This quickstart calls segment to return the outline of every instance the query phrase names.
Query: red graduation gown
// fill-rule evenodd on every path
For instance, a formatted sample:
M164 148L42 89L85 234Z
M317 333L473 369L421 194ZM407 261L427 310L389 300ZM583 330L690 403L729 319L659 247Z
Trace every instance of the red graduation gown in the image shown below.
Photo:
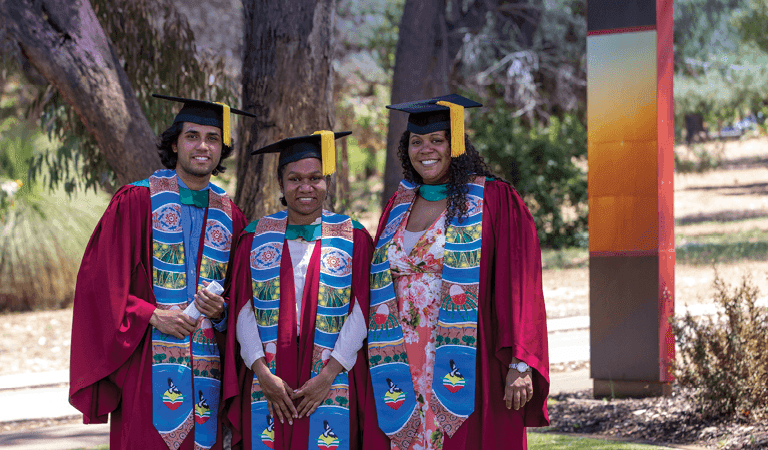
M70 372L69 402L83 414L83 423L105 423L110 412L110 450L141 448L145 450L167 449L166 444L153 426L152 414L151 328L149 324L156 302L152 289L152 226L151 201L148 188L126 185L116 193L94 231L86 248L78 275L74 303ZM244 230L246 220L242 212L232 202L233 240ZM190 433L182 444L181 449L192 449L194 445L194 434ZM203 249L203 232L197 264L198 272ZM223 354L224 335L216 334ZM214 448L220 448L221 438Z
M309 380L317 306L320 268L320 245L316 245L308 266L303 299L301 334L298 347L296 341L295 293L292 264L286 241L282 255L280 273L281 299L278 326L277 359L277 375L288 383L293 389L297 389ZM224 371L224 392L225 414L233 434L233 445L241 441L243 450L251 449L251 438L250 395L253 372L245 364L240 355L240 347L234 331L228 333ZM234 330L240 310L252 303L252 291L250 267L250 254L254 233L241 234L233 263L233 277L228 297L235 300L230 306L228 329ZM368 374L366 350L364 345L358 353L356 363L349 375L350 415L350 449L359 448L363 431L362 426L366 409L365 396ZM371 237L365 229L355 228L353 232L353 269L351 311L356 299L363 314L367 314L369 299L369 268L373 250ZM309 418L293 419L293 426L275 421L275 450L308 450ZM294 402L299 405L301 398Z
M445 435L444 450L476 449L481 448L493 449L500 448L515 450L527 448L525 427L547 426L549 422L546 401L549 391L549 367L546 322L542 285L542 272L540 246L532 216L515 190L507 184L499 181L486 181L484 193L478 323L477 380L475 410L450 439ZM507 409L503 399L508 365L514 356L534 367L532 382L534 391L532 400L519 410ZM367 390L368 397L365 419L366 436L363 445L364 449L381 450L390 449L389 441L378 426L372 388L369 382ZM376 238L377 242L393 204L394 195L382 213ZM382 436L386 443L381 445Z

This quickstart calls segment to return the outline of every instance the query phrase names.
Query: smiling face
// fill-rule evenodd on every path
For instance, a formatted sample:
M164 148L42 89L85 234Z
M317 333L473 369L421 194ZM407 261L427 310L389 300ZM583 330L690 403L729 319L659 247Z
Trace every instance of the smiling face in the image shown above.
M298 225L310 224L322 214L322 205L326 197L327 186L326 179L322 174L322 165L320 160L315 158L307 158L284 165L283 174L280 185L288 207L288 218L289 224Z
M443 184L449 181L449 170L451 162L451 156L450 143L446 136L446 131L439 131L422 135L412 133L409 138L408 143L408 153L411 163L423 180L424 184Z
M181 132L176 142L172 146L173 151L177 154L177 160L176 169L177 173L192 190L203 181L206 185L213 171L219 164L223 145L222 140L221 129L214 126L201 125L189 122L184 122Z

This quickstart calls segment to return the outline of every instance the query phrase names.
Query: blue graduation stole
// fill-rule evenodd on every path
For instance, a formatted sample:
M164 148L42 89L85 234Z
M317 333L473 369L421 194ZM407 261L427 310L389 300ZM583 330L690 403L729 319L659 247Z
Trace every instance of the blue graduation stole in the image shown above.
M170 449L178 448L194 427L196 448L209 449L216 443L221 380L221 361L211 322L208 318L201 316L192 335L184 339L178 339L152 328L152 384L153 424ZM197 282L186 278L186 263L196 265L196 261L185 261L181 215L181 200L176 172L171 170L159 170L147 179L133 184L149 187L151 196L153 252L152 265L153 291L160 309L185 309L187 305L187 282ZM207 219L204 229L204 247L199 273L200 289L204 280L210 282L214 280L223 284L232 243L233 226L231 204L224 190L209 182Z
M321 266L319 280L319 295L315 325L314 344L310 377L316 377L327 363L340 331L348 315L351 296L353 241L353 224L350 217L322 211ZM278 362L276 354L280 298L280 268L288 216L287 211L282 211L259 220L256 226L250 256L250 263L253 293L253 306L259 333L265 352L265 359L270 370L275 375ZM316 411L310 417L308 449L318 448L322 450L349 449L349 381L347 372L342 371L333 382L328 394ZM252 450L274 448L274 418L269 415L266 399L254 374L251 389L251 424Z

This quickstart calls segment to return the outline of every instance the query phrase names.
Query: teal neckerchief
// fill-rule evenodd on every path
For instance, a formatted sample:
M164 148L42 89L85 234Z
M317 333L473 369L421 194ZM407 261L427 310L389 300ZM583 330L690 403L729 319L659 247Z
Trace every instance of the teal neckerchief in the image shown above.
M321 238L321 225L320 223L312 225L286 225L285 239L290 240L295 240L302 237L305 241L310 242L315 241Z
M419 195L426 200L431 201L437 201L445 199L448 195L447 188L447 184L432 185L428 185L424 184L419 187Z
M181 187L179 187L180 200L181 204L186 205L190 205L195 206L201 208L206 208L208 205L208 190L201 190L197 191Z

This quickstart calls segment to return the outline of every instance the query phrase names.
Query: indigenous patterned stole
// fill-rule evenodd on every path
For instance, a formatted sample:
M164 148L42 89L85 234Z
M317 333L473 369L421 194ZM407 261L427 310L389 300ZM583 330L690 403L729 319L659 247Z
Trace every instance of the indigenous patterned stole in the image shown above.
M314 343L310 377L316 377L327 363L340 331L348 315L351 295L353 243L353 224L350 217L322 211L321 266L319 280L319 294L315 324ZM275 375L278 362L276 356L280 294L280 268L288 216L287 210L259 219L255 230L250 258L254 310L259 333L265 350L265 358L270 371ZM322 403L310 417L308 449L318 448L322 450L349 449L349 384L348 373L342 371L333 382L330 391ZM252 449L274 448L274 419L269 414L266 399L254 374L251 391L251 425Z
M436 350L430 407L450 438L474 409L476 381L476 349L484 184L486 177L477 177L468 185L466 217L461 220L455 216L447 226L442 276L441 300L436 331ZM417 185L402 181L374 253L370 274L371 291L368 333L368 350L370 369L379 426L401 450L407 450L418 429L420 419L398 311L398 304L392 280L387 252L397 229L416 196Z
M216 443L221 377L221 366L219 353L210 320L201 315L190 338L178 339L152 328L152 360L153 424L170 449L177 449L195 426L195 449L209 449ZM187 280L186 271L188 265L198 261L185 261L178 180L175 171L161 170L136 185L148 185L151 193L153 253L153 291L160 309L185 309L187 305L187 283L197 280ZM199 280L224 282L232 239L233 227L231 205L225 191L209 183L209 199L202 259L199 272Z

